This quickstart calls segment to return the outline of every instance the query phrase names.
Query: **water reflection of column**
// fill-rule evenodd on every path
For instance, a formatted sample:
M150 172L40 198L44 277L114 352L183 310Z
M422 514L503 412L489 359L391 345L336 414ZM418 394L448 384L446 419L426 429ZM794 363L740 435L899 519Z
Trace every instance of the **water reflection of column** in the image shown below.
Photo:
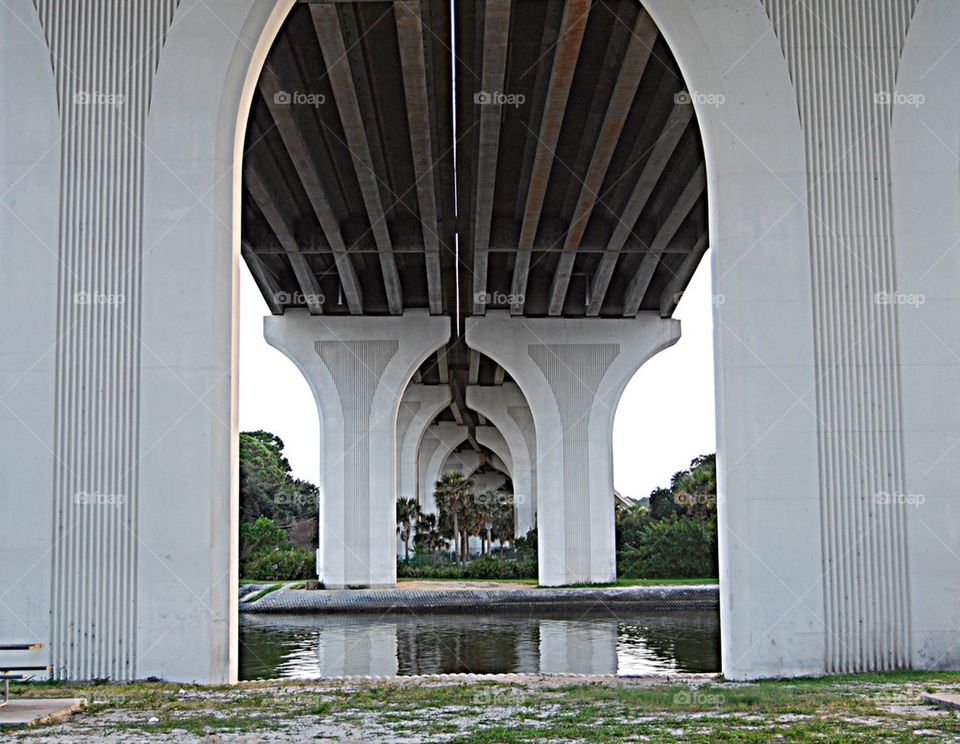
M540 673L611 674L617 673L617 622L615 618L596 619L577 621L542 619L539 624L540 640Z
M397 650L397 624L393 622L352 622L340 623L332 621L323 623L320 634L317 649L320 674L324 677L355 675L396 675L398 671Z

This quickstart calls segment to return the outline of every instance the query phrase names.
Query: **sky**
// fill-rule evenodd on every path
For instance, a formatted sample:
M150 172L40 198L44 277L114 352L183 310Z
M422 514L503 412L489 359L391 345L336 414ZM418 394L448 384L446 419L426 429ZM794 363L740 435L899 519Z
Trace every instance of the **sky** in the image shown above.
M615 488L628 497L641 498L658 486L667 486L674 472L686 468L694 457L715 451L714 400L710 255L708 251L685 292L674 316L682 321L682 338L672 347L655 356L638 371L623 393L616 415L613 435ZM262 318L269 312L245 263L241 262L239 376L239 418L241 431L264 429L281 436L294 476L318 483L320 442L318 412L307 383L291 361L263 341Z

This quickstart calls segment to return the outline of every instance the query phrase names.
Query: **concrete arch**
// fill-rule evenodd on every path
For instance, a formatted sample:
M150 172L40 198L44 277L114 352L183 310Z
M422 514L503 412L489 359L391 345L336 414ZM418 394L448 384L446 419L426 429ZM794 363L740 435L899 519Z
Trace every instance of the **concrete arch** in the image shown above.
M403 431L398 427L398 498L411 498L418 501L418 454L427 429L437 416L452 401L452 393L448 387L438 386L410 385L400 406L408 405L413 410L410 420Z
M466 394L467 405L488 419L502 434L509 448L512 463L511 474L513 481L515 503L517 507L516 522L518 534L525 534L536 525L536 438L529 407L518 386L514 382L498 386L468 386Z
M774 28L761 3L731 3L727 0L649 0L644 3L672 48L690 89L724 96L716 107L694 96L706 152L715 296L715 323L723 672L730 679L820 673L826 668L818 433L809 220L805 212L808 175L797 98ZM236 434L236 324L240 158L251 94L260 66L294 0L217 2L212 10L198 0L181 0L163 43L146 127L142 192L143 289L138 310L141 376L137 389L137 457L134 573L125 601L136 604L136 626L128 638L136 650L135 675L218 683L236 680ZM938 154L924 123L948 146L958 142L955 90L945 71L959 27L956 9L944 0L928 0L919 6L907 39L898 92L929 91L926 118L905 108L895 111L891 139L898 280L931 298L915 315L900 314L906 484L929 498L938 527L958 525L950 485L956 482L955 458L936 459L960 434L958 416L928 392L956 389L956 363L929 341L929 328L954 348L957 304L954 257L948 254L938 271L917 274L904 252L951 244L958 231L956 161ZM37 29L35 6L27 0L10 0L0 31L6 64L0 106L0 182L17 200L39 204L21 224L0 208L4 231L3 264L22 270L10 292L1 292L0 334L18 351L0 373L5 384L28 387L32 407L6 408L4 432L18 443L0 450L0 469L11 491L45 493L54 477L53 441L60 422L48 406L56 372L43 348L57 337L54 303L31 302L23 287L49 292L57 285L57 251L16 257L12 246L37 238L56 246L57 121L47 52L20 29ZM918 666L955 666L958 658L950 643L959 597L924 575L943 577L945 556L925 530L930 518L920 511L908 515L914 662ZM16 526L0 532L14 553L36 558L28 581L10 581L25 592L0 625L49 635L47 544L52 503L28 504ZM28 173L21 166L29 154L38 162Z
M960 275L960 81L960 52L955 43L960 34L960 5L940 0L919 3L904 45L896 92L904 103L892 106L891 155L897 286L889 289L918 300L898 307L906 497L914 508L907 509L907 527L912 665L924 669L956 668L959 657L953 618L960 617L960 587L953 581L930 582L922 579L940 574L956 561L956 546L960 544L960 506L955 487L960 470L955 447L960 438L960 410L929 391L960 390L960 293L957 288Z
M505 474L512 477L513 473L513 463L510 449L502 433L494 426L486 425L488 426L478 426L475 433L477 442L491 450L502 462L506 466L507 470Z
M436 506L433 496L433 486L439 478L442 465L454 450L468 438L468 431L466 427L452 422L440 422L429 427L424 435L421 449L426 448L428 439L437 444L429 448L431 453L426 462L421 454L420 463L421 470L420 485L420 501L421 509L427 513L436 513Z

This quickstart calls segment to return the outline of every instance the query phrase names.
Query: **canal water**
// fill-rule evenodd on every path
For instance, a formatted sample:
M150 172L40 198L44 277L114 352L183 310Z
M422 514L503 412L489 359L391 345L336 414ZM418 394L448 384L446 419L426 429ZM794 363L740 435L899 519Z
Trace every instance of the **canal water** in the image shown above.
M719 613L703 611L639 614L622 611L570 612L545 616L495 615L287 615L242 614L240 618L240 679L292 678L315 679L348 675L405 675L451 673L556 673L642 675L682 672L720 672Z

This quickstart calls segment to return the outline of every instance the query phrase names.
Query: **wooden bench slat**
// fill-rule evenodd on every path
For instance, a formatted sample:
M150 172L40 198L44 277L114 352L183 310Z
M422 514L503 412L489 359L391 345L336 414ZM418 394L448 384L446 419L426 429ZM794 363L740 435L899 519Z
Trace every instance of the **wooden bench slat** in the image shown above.
M6 666L0 665L0 675L10 672L31 671L49 671L52 667L52 665L29 666Z

